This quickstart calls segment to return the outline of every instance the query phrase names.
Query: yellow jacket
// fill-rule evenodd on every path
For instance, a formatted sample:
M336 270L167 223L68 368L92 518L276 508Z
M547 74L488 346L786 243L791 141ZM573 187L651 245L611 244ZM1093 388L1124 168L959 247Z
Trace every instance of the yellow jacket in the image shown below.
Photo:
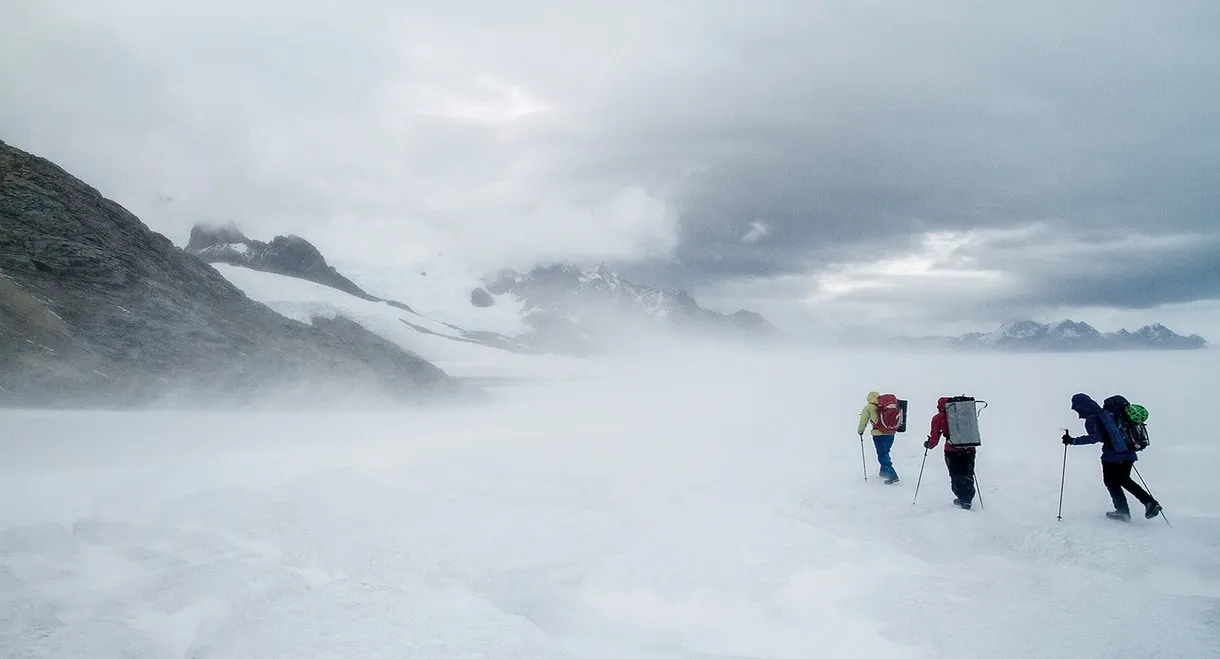
M872 391L867 396L867 403L861 411L859 419L858 430L858 434L862 434L871 422L873 427L872 431L872 435L883 435L888 433L877 429L879 418L876 403L880 394L876 391Z

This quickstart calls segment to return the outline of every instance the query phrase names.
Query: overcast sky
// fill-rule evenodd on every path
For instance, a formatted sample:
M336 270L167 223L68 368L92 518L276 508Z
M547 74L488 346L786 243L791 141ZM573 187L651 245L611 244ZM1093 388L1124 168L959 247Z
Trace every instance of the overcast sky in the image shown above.
M0 7L0 139L58 162L182 245L193 222L234 219L252 238L290 232L308 237L335 259L407 264L436 252L487 271L557 260L608 260L649 283L686 286L710 306L758 309L789 330L882 326L905 332L976 329L1019 317L1092 319L1102 328L1157 318L1220 340L1220 8L1214 0L1166 3L891 1L547 1L241 0L6 0Z

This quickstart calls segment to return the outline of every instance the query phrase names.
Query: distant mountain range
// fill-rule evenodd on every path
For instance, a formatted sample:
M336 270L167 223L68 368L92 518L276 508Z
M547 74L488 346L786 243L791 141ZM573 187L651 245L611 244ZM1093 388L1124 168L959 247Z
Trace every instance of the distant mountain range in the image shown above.
M989 333L970 333L955 337L941 336L899 337L902 344L912 347L976 350L996 350L1046 352L1102 351L1113 350L1185 350L1205 348L1208 341L1197 335L1183 336L1158 323L1143 327L1133 332L1123 329L1116 332L1103 333L1086 323L1068 320L1047 324L1027 320L1006 324Z
M597 342L598 337L623 331L632 325L703 331L721 336L760 337L776 334L777 330L761 315L743 309L731 314L724 314L703 308L685 291L656 288L631 282L603 263L584 270L568 263L534 268L529 273L505 272L486 282L485 288L472 290L472 303L478 305L492 303L496 296L509 295L522 302L526 322L534 329L533 340L544 345L577 350Z
M549 352L575 355L596 352L634 328L701 330L723 336L757 337L776 333L775 328L759 314L743 310L727 315L701 308L693 297L681 290L673 291L632 283L603 263L585 270L566 263L537 268L525 274L507 271L485 280L468 294L471 311L507 303L519 310L528 333L510 336L477 329L477 312L461 326L445 323L444 336L517 352ZM193 228L185 251L209 263L222 263L301 279L328 286L367 301L382 302L418 316L409 304L372 295L332 267L314 245L299 236L278 236L267 242L250 239L233 223L218 225L198 225ZM423 332L426 325L409 316L402 321Z

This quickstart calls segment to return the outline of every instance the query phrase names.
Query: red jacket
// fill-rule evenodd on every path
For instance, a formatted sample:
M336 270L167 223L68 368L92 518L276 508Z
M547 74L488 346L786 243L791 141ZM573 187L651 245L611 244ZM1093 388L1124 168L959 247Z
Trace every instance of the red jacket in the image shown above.
M950 397L941 397L937 402L938 413L932 418L930 428L928 439L929 448L934 448L938 445L939 441L942 436L947 440L949 439L949 430L947 416L945 409L946 403ZM976 447L956 447L946 440L944 451L956 453L960 452L974 452Z

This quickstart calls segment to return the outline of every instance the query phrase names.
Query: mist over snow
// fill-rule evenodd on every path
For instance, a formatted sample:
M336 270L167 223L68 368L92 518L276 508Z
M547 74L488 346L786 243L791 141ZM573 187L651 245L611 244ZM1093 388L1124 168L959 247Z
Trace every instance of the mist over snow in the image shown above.
M434 363L451 375L471 377L511 376L516 377L554 375L561 371L572 373L579 372L585 367L578 360L556 355L527 355L478 344L460 341L461 331L425 316L404 311L381 302L363 300L327 286L290 277L217 263L216 269L253 299L267 305L281 315L307 324L315 317L345 317Z
M413 307L433 318L462 326L471 326L508 335L523 333L530 329L522 318L523 302L504 296L496 296L494 305L478 308L470 302L472 289L485 286L484 280L491 274L468 265L457 258L440 253L420 256L395 265L384 265L356 260L338 261L335 265L366 288L378 291L381 295L409 300Z
M580 379L558 370L528 386L501 387L487 406L382 413L0 411L0 655L8 657L247 658L302 657L621 657L1188 658L1215 656L1220 649L1219 450L1201 427L1214 385L1217 352L1110 355L898 355L753 349L696 344L639 358L586 359ZM1068 456L1063 521L1056 522L1064 427L1081 432L1068 400L1078 390L1101 397L1120 392L1149 408L1152 444L1137 464L1172 521L1109 522L1096 447L1074 447ZM917 504L912 505L924 434L938 396L960 392L986 399L977 472L984 510L954 509L939 449L929 456ZM870 389L893 391L910 400L911 428L895 444L896 486L862 478L855 418Z
M530 3L73 0L9 0L0 13L0 659L1009 659L1220 658L1220 450L1213 425L1220 341L1220 122L1220 4L850 1ZM1074 393L1124 396L1150 410L1151 445L1137 463L1164 517L1111 522L1096 446L1062 448L1061 433L1083 431L1068 402ZM942 452L921 450L937 397L959 393L985 400L974 510L954 508ZM901 481L883 485L857 416L871 389L907 398L911 417L892 454Z

